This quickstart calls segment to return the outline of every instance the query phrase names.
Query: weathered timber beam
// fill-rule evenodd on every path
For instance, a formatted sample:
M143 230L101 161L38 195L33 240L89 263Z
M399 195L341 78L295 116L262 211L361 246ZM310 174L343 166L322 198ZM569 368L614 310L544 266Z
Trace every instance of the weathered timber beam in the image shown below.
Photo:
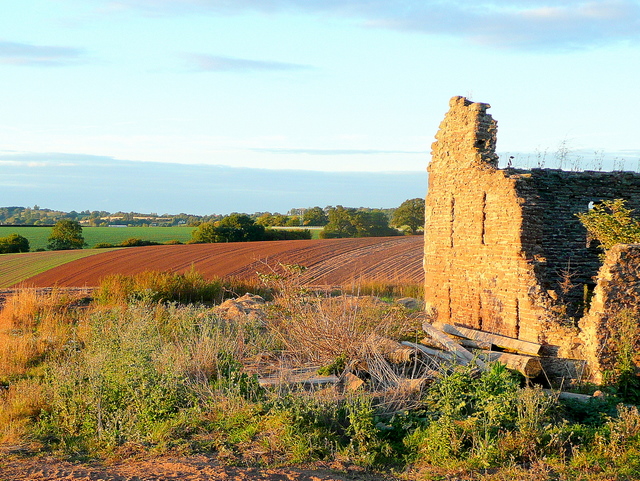
M448 336L457 343L469 350L471 349L492 350L493 345L490 343L463 338L452 335ZM431 338L427 337L422 339L421 342L424 344L430 344L433 342Z
M435 357L444 360L448 361L452 361L457 358L451 353L430 348L421 344L414 343L407 341L402 341L401 344L405 346L413 348L429 356Z
M515 354L490 351L476 351L480 358L487 362L499 362L503 364L508 368L519 372L528 378L534 378L542 372L542 367L539 358Z
M381 336L375 335L370 338L369 342L374 349L384 357L388 361L397 364L411 361L416 356L416 349L406 346L404 346L398 342Z
M487 350L491 350L493 346L490 342L478 341L470 339L455 337L454 341L466 348L475 349Z
M487 368L484 362L479 359L470 352L458 344L440 330L425 321L422 325L423 330L430 336L448 350L454 353L462 363L467 364L474 362L480 368L484 370ZM460 337L466 337L465 335Z
M573 400L583 402L587 402L594 398L593 396L582 394L551 390L549 389L542 390L547 394L553 397L557 397L558 399Z
M307 387L311 387L335 384L339 383L339 377L332 375L328 376L321 376L306 378L295 377L291 378L274 377L260 378L258 379L258 383L261 387L265 387L283 385L301 385Z
M437 325L443 332L457 336L493 344L500 347L514 350L529 354L539 355L542 345L535 343L477 330L463 327L437 323Z

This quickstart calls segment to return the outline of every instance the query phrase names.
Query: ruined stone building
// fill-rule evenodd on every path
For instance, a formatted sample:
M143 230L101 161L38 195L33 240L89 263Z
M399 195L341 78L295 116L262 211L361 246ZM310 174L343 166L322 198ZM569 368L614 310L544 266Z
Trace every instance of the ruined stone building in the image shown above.
M495 150L497 123L487 112L488 104L472 102L462 97L454 97L432 145L432 160L428 167L429 185L426 203L425 250L425 295L428 308L439 322L455 324L542 344L546 355L585 361L585 376L596 381L602 380L602 373L614 365L616 315L624 308L638 309L640 305L640 245L620 245L611 250L603 266L599 256L602 251L589 243L586 230L574 214L587 211L591 203L607 199L626 198L628 207L640 212L640 174L628 172L572 172L550 169L521 170L511 168L499 169Z

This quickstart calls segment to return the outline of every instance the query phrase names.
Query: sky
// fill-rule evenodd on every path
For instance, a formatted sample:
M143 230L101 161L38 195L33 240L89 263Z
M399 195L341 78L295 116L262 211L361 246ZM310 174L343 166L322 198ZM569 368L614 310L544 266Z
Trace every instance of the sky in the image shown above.
M70 210L123 210L202 213L224 213L234 211L282 211L311 204L394 207L405 199L425 196L430 146L452 96L460 95L493 105L490 112L498 122L498 150L505 159L512 155L527 168L543 155L549 168L562 145L588 169L604 157L604 168L636 169L640 164L639 114L640 108L640 1L634 0L421 0L2 0L0 12L0 205L37 205ZM194 180L212 185L206 196L190 186ZM289 184L312 185L315 175L317 186L295 193ZM244 191L242 208L230 202L239 190ZM380 187L386 177L395 187L393 193ZM247 178L265 179L245 186Z

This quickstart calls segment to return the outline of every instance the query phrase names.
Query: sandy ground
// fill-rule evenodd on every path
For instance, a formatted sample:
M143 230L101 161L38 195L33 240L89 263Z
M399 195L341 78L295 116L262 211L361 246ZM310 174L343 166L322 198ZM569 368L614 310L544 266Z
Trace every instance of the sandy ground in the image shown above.
M163 480L199 481L212 480L245 481L388 481L400 479L389 475L374 474L357 467L349 467L338 464L295 468L268 468L223 466L213 458L200 455L176 458L167 457L142 460L129 460L112 463L75 464L50 458L37 458L0 460L0 481L43 481L47 480L90 481L158 481Z

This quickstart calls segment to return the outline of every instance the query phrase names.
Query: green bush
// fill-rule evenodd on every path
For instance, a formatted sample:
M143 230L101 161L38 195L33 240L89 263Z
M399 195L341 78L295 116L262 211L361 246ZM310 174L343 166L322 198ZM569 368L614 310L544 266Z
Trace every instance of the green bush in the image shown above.
M632 210L625 207L626 200L621 199L606 200L594 205L588 212L576 214L582 223L586 228L590 236L598 241L600 245L605 251L617 244L624 243L636 243L640 242L640 221L631 216Z
M101 242L94 245L94 249L111 248L115 247L115 245L114 244L105 242Z
M252 352L239 349L238 340L248 340L259 333L248 324L241 326L223 321L205 309L173 306L151 308L143 303L121 309L98 310L91 316L84 346L63 356L49 367L45 376L48 405L39 418L35 433L50 446L72 451L108 451L127 442L158 444L171 431L184 426L186 415L192 416L192 425L203 424L208 403L216 393L229 397L237 396L257 400L260 389L253 378L241 372L240 358Z
M160 243L155 241L139 239L140 238L130 238L123 241L118 245L121 247L136 247L145 246L160 245Z
M264 235L264 240L268 241L283 240L307 240L312 238L312 234L310 230L306 229L293 230L277 229L266 229Z
M0 238L0 254L11 253L29 252L30 248L28 239L23 236L14 233L9 235L10 236Z

